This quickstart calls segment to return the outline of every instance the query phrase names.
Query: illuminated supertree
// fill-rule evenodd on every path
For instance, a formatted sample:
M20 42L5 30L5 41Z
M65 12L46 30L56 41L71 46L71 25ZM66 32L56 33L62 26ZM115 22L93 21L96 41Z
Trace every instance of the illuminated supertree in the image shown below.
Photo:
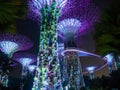
M58 54L58 45L57 40L58 34L56 29L56 25L62 9L65 4L66 4L67 0L28 0L28 5L29 10L34 12L34 15L38 15L36 16L40 17L38 21L40 21L40 38L38 58L36 72L36 76L35 74L33 89L36 90L41 90L45 89L54 90L62 88L61 86L60 73L59 63Z
M9 68L13 67L12 66L13 60L12 62L11 58L15 52L22 50L26 50L32 47L33 45L32 41L26 37L22 35L20 35L14 34L14 35L9 33L5 34L1 33L0 36L0 49L6 56L7 57L9 58L7 60L9 61L2 61L5 63L1 66L6 67L7 71L6 69L7 72L3 72L6 70L2 70L1 74L2 78L3 78L1 82L3 85L7 87L8 81L8 76L10 72ZM5 85L4 84L5 82Z
M94 71L96 67L94 66L90 66L86 68L87 70L90 74L90 79L94 79Z
M9 33L5 34L1 34L0 37L0 50L6 54L9 55L7 56L11 58L14 52L24 50L30 49L33 45L33 43L30 39L25 36L16 34L12 34Z
M27 0L28 2L28 18L31 18L36 21L36 19L39 23L41 17L41 21L44 17L42 16L44 15L45 17L48 13L49 11L49 15L50 13L53 14L57 14L53 16L57 17L55 16L59 17L59 15L61 11L61 10L66 4L67 0ZM42 13L42 9L46 10L47 11L48 11L47 13L43 11Z
M85 32L93 28L93 27L96 23L98 20L100 16L100 11L98 7L93 3L92 4L92 0L69 0L71 1L69 5L68 3L66 6L66 8L68 8L66 12L63 13L60 17L60 21L65 19L68 18L74 18L78 19L81 23L81 27L77 33L79 35L83 34L83 32Z
M61 80L60 65L60 61L58 58L58 49L59 49L57 41L58 35L57 29L58 27L57 22L60 21L62 22L60 18L59 19L60 15L64 16L64 14L67 14L66 16L70 16L66 12L64 13L60 12L63 10L64 12L63 7L65 6L68 4L69 7L65 7L66 11L72 9L73 9L72 4L69 3L71 3L71 0L69 0L69 2L66 0L28 0L28 7L30 12L32 12L32 15L29 13L31 17L33 17L37 16L38 17L34 19L39 19L36 21L40 21L40 35L38 59L37 63L36 76L35 74L33 89L36 90L48 89L49 88L51 90L62 89L61 84ZM72 30L74 28L76 33L78 30L78 28L82 30L79 31L82 31L87 28L85 27L91 26L97 17L95 16L96 17L92 16L96 14L95 12L97 11L96 7L91 9L89 0L81 0L78 8L80 7L80 11L82 11L82 13L79 14L80 18L78 19L72 19L66 20L68 23L71 22L66 29L70 29L70 35L69 34L65 35L67 34L63 35L67 37L70 36L69 40L75 35L74 31ZM64 38L68 41L68 38ZM87 14L90 15L88 18ZM83 12L86 12L85 15ZM72 26L72 29L69 27ZM69 31L65 31L65 32L69 32ZM72 3L77 4L73 2L72 2ZM87 12L91 11L90 12L90 13ZM75 24L73 23L76 22ZM82 24L81 22L82 20ZM82 29L81 27L82 25ZM67 1L67 4L66 3ZM67 8L69 9L66 9ZM91 23L92 21L92 24ZM76 25L77 24L79 25ZM72 40L73 42L73 39Z
M21 79L23 79L24 80L28 74L28 72L32 72L33 69L34 71L35 66L31 65L33 66L29 65L37 61L37 56L34 55L29 53L15 53L13 57L13 61L14 60L18 62L22 65L22 70ZM21 86L21 90L22 90L23 86L24 86L24 82L20 83L23 84Z
M59 35L61 38L64 37L66 42L66 45L70 47L71 47L75 46L74 42L74 38L81 27L81 22L80 21L76 19L71 18L69 19L65 19L59 22L57 26L57 29L62 35L59 34Z
M107 54L104 58L106 61L107 59L108 68L110 74L113 70L114 58L112 53Z

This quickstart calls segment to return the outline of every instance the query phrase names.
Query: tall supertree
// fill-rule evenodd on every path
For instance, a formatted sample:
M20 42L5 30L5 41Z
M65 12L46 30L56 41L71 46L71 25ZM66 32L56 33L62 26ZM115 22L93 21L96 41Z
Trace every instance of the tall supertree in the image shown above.
M62 35L60 36L64 35L62 36L66 38L65 39L67 43L67 45L70 44L68 45L74 44L74 37L79 30L81 26L81 22L79 20L71 18L67 19L65 19L59 22L57 26L57 30L61 32Z
M31 64L36 62L37 60L37 56L34 55L29 53L15 53L13 57L13 61L14 60L21 64L22 66L22 71L21 78L23 81L22 83L21 81L22 86L21 84L21 90L23 89L24 84L24 78L25 80L28 74L29 76L29 72L33 72L30 70L34 70L35 66L32 65L31 67Z
M28 2L29 10L33 11L36 16L37 14L40 18L39 19L41 25L40 26L40 34L39 49L37 65L36 74L34 80L33 90L39 90L46 89L52 90L61 89L62 87L61 88L60 71L59 65L58 52L58 48L57 39L58 35L57 33L56 26L58 19L60 15L60 13L64 5L66 4L67 0L30 0Z
M30 49L33 45L33 43L30 39L25 36L17 34L15 34L5 33L7 34L3 33L5 34L0 34L0 50L6 54L9 55L7 56L11 58L13 54L14 53L18 51Z

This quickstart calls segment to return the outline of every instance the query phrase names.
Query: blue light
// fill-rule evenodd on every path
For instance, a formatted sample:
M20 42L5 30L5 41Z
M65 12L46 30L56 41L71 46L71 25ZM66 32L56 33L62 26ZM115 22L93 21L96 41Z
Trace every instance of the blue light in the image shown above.
M108 54L103 58L106 59L108 64L112 64L114 58L112 53Z
M2 51L3 52L8 55L9 55L17 50L19 46L18 45L17 43L10 41L1 41L0 44L0 48Z
M37 66L35 65L29 65L28 68L29 71L32 72L36 69Z
M20 58L19 61L23 66L27 66L31 64L33 60L30 58Z
M89 72L89 73L93 73L96 67L95 66L91 66L86 68Z

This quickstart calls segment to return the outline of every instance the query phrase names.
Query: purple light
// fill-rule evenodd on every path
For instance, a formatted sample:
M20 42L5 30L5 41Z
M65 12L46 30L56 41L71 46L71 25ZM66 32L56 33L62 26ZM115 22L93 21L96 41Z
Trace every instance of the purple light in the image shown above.
M6 34L1 34L0 37L0 47L1 51L2 51L7 54L10 54L12 51L12 53L16 51L25 50L29 49L33 46L33 42L28 38L25 36L17 34L12 34L8 33Z
M81 32L85 31L89 29L89 31L92 27L93 29L93 27L99 19L100 15L100 11L98 7L94 5L96 4L92 3L92 0L74 0L72 3L72 0L71 0L70 4L66 5L66 8L68 8L66 12L62 13L61 17L60 15L60 20L63 20L67 18L72 18L70 17L75 18L79 20L80 20L81 24L82 22L81 28L80 28L78 33L81 34Z
M91 66L86 68L87 69L89 73L93 73L96 67L95 66Z
M1 41L0 43L0 47L1 51L8 55L10 55L10 54L15 52L19 47L20 46L16 43L9 41Z
M29 71L32 72L36 69L37 66L35 65L29 65L28 68Z
M112 53L108 54L103 58L106 60L107 60L108 65L111 65L113 61L114 58Z
M40 10L42 7L43 9L46 4L48 7L48 9L50 9L52 4L55 2L53 1L56 1L55 9L56 8L62 9L65 5L67 2L67 0L32 0L28 0L28 7L29 11L28 15L30 15L27 17L34 17L35 19L35 16L37 20L39 16L40 18ZM32 14L31 15L31 13L32 13ZM33 16L33 14L34 14L34 15Z

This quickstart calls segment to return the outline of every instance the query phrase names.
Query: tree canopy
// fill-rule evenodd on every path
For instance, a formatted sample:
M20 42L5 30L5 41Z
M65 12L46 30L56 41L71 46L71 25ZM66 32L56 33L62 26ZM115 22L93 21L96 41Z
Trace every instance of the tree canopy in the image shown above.
M112 0L109 6L104 10L102 14L99 22L96 26L96 28L94 34L94 38L96 42L97 53L103 55L105 55L107 53L114 52L115 54L119 54L120 52L120 39L119 41L120 37L120 11L119 7L120 3L120 0Z

